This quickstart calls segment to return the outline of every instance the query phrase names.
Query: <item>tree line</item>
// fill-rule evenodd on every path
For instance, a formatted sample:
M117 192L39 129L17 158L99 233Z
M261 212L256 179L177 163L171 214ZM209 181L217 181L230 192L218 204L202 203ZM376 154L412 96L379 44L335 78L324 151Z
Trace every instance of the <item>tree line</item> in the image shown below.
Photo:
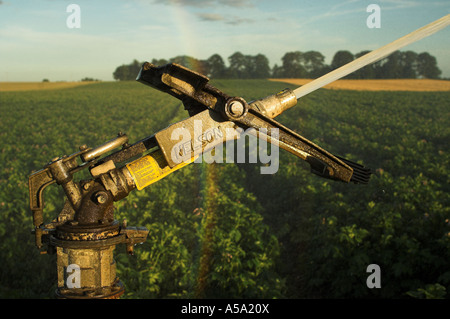
M177 63L214 79L228 78L235 79L282 78L317 78L370 52L364 51L354 54L346 50L340 50L335 53L330 65L325 63L325 56L317 51L311 51L303 52L299 51L287 52L281 59L281 64L270 67L268 58L264 54L246 55L240 52L236 52L228 57L228 66L219 54L214 54L206 60L202 60L186 55L179 56L169 59L154 59L150 62L155 65L160 66L170 63ZM413 51L397 51L381 60L352 73L344 78L351 79L366 79L423 78L438 79L442 73L438 66L436 58L427 52L417 53ZM131 64L118 66L113 73L114 79L122 81L135 79L143 63L135 60Z

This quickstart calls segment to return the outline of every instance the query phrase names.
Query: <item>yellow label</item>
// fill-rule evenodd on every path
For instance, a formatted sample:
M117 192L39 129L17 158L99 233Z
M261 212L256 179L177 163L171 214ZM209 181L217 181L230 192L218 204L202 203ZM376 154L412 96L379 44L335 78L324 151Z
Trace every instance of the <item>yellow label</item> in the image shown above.
M135 183L138 190L140 190L161 179L175 171L191 163L195 160L195 157L188 162L184 162L172 168L169 167L160 149L150 154L140 158L126 165Z

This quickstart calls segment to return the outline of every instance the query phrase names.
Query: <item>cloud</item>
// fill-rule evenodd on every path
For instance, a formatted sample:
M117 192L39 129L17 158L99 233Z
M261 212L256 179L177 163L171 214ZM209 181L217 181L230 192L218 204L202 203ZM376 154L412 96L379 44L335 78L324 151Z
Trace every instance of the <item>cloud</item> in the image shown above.
M232 25L237 25L245 23L250 23L254 22L254 20L247 18L243 18L236 16L225 16L220 14L212 13L197 13L196 15L201 21L212 22L224 22L225 24Z
M253 7L254 5L252 1L250 0L220 0L216 1L220 4L221 4L233 7Z
M259 0L153 0L154 4L170 5L190 8L190 12L194 14L200 21L209 22L221 22L230 25L239 25L245 23L250 23L254 20L247 18L242 18L236 15L231 15L229 12L239 11L238 15L240 14L243 8L255 8L255 2ZM215 13L220 11L220 13ZM224 13L225 10L227 14Z
M225 17L221 16L223 15L212 13L197 13L197 16L200 20L205 21L221 21L225 20Z

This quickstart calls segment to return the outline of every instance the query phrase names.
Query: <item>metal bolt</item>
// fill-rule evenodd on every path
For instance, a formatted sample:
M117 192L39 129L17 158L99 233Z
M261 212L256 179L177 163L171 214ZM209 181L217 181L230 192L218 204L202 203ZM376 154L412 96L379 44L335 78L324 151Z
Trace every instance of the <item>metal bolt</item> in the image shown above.
M229 107L230 113L236 116L239 116L243 114L244 112L244 105L239 101L232 101Z
M98 203L102 204L106 202L106 197L103 195L99 195L97 198Z
M100 204L105 204L108 198L108 197L106 193L102 191L101 191L97 193L95 199L96 197L96 201Z

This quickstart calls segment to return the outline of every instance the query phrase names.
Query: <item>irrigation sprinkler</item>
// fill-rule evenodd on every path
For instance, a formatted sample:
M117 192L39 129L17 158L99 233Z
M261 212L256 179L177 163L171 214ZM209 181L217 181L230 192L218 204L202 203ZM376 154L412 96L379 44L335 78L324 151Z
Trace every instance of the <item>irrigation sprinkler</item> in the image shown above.
M30 206L33 216L35 243L40 251L57 255L57 285L56 296L60 298L119 298L124 292L124 288L117 275L113 252L117 244L124 244L131 255L136 244L145 242L149 231L143 227L129 227L126 222L116 221L114 214L114 203L124 199L131 191L143 189L194 161L198 157L225 142L238 139L242 130L252 129L253 134L287 151L309 163L312 172L320 177L348 183L367 184L371 174L370 169L329 152L274 120L275 117L294 106L301 97L323 86L382 58L400 48L440 30L450 24L450 14L436 21L317 79L295 90L286 89L276 94L247 103L242 97L230 96L210 84L207 77L175 63L160 66L144 63L137 77L137 81L181 100L188 112L189 117L130 145L126 134L120 133L113 139L97 147L91 148L83 145L71 155L54 158L40 170L29 176L29 188ZM44 205L43 192L46 187L53 184L61 186L66 196L66 202L59 215L49 223L44 222ZM91 175L88 179L77 181L73 176L87 169ZM188 138L182 141L172 138L184 132Z

